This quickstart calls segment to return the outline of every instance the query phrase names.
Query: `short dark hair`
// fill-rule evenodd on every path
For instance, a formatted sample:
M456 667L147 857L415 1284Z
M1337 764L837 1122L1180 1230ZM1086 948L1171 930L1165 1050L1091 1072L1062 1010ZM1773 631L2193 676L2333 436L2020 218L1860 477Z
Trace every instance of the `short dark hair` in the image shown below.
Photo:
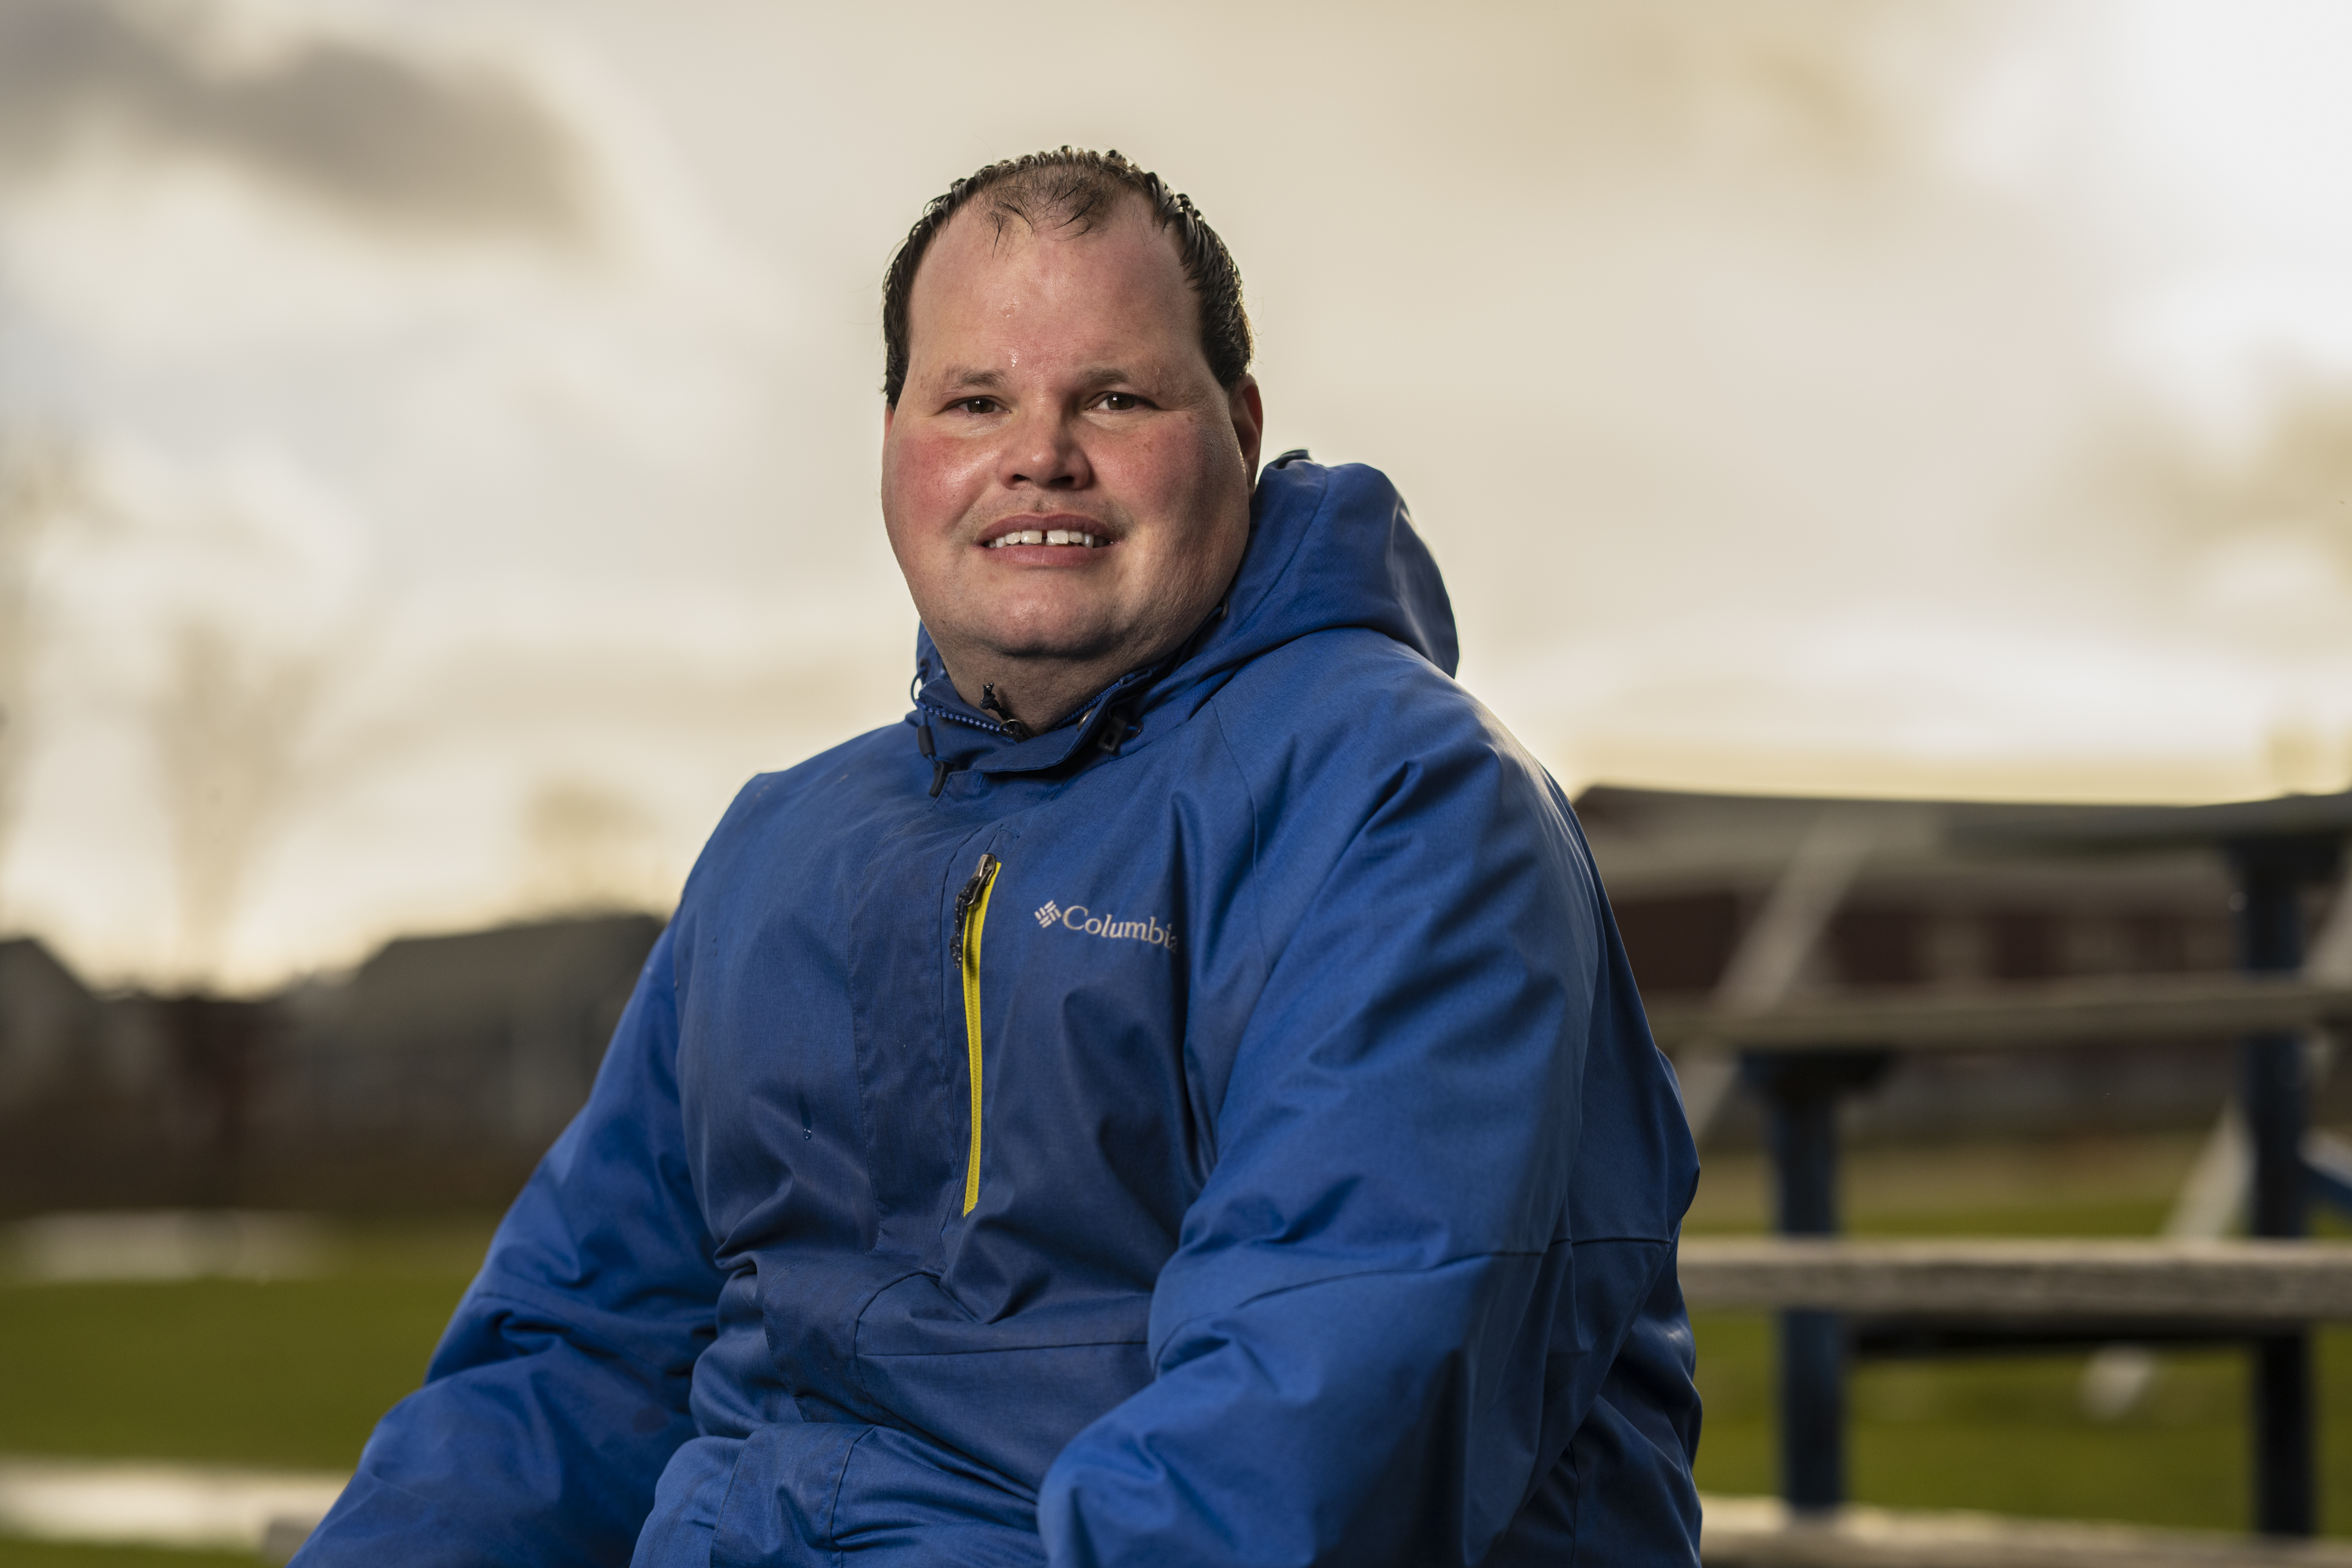
M917 269L934 238L961 209L984 195L999 230L1016 217L1034 231L1047 224L1083 235L1104 222L1129 192L1146 200L1160 229L1174 229L1183 271L1199 306L1202 349L1218 383L1230 390L1247 373L1252 353L1252 334L1243 303L1240 275L1230 251L1185 195L1171 190L1159 176L1134 164L1115 150L1101 153L1067 146L992 163L959 181L928 204L890 261L884 283L885 397L895 407L908 371L908 303Z

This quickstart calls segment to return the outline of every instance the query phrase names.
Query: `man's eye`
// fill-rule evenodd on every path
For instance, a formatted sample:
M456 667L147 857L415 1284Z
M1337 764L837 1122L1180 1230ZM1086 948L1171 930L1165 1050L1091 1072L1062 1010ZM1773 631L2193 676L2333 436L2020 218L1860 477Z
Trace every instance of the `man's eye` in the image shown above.
M1108 411L1118 412L1130 411L1141 406L1141 399L1135 395L1121 393L1107 393L1102 395L1098 405Z
M950 405L952 409L968 414L976 415L991 414L998 411L999 405L994 398L986 396L972 396L958 400Z

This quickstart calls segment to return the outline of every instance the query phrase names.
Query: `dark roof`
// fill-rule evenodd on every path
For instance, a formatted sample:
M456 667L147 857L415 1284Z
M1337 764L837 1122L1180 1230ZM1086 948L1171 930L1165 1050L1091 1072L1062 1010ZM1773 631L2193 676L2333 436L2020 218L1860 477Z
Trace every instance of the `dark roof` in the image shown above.
M2328 795L2291 795L2268 799L2187 806L2118 806L2084 805L2011 807L1994 816L1979 808L1954 820L1955 845L1994 852L2071 852L2132 851L2188 846L2205 847L2286 838L2341 839L2352 832L2352 791Z
M1865 884L2029 889L2037 895L2098 887L2207 899L2226 888L2226 873L2212 846L2251 827L2340 820L2352 828L2352 796L2297 797L2235 805L2188 808L1724 794L1601 784L1588 787L1574 803L1605 882L1619 896L1726 887L1761 891L1775 880L1807 837L1832 822L1868 841Z
M71 1001L75 1005L94 1005L96 999L81 980L37 937L0 938L0 991L11 996L26 992L35 992L46 998Z
M505 1021L526 1015L601 1009L616 997L624 999L665 923L650 914L629 913L580 917L499 927L474 932L395 939L365 962L347 984L323 997L322 1038L356 1050L425 1046L504 1026Z

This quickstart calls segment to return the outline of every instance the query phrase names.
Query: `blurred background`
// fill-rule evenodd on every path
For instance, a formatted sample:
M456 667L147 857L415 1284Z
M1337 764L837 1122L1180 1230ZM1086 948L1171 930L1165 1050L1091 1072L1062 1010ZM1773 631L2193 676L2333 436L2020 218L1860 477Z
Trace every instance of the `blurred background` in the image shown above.
M2352 29L2329 5L1730 4L1189 8L1183 13L666 5L9 0L0 10L0 431L5 431L5 916L102 984L194 982L244 992L357 961L386 936L594 903L661 910L734 787L900 713L914 621L877 526L878 275L921 201L984 161L1060 142L1122 148L1193 194L1244 261L1274 443L1389 468L1440 554L1464 624L1465 678L1562 777L1726 787L2170 800L2342 786L2352 775L2352 104L2334 89Z
M2151 804L2338 791L2352 784L2352 13L2318 2L1587 0L1567 5L824 7L725 0L0 0L0 1208L22 1217L17 1285L0 1289L0 1450L347 1468L374 1413L413 1382L499 1205L582 1095L637 963L733 790L902 712L915 623L876 516L881 269L924 200L984 162L1063 142L1120 149L1192 195L1241 260L1271 444L1388 469L1444 567L1462 626L1463 677L1572 791ZM2119 1461L2001 1464L2022 1430L2080 1421L2068 1371L1901 1387L1880 1416L1961 1435L1909 1470L1862 1470L1863 1496L2228 1525L2244 1512L2233 1362L2182 1363ZM1893 1226L2155 1230L2225 1087L2184 1067L2102 1121L2095 1089L1985 1112L1862 1205ZM2114 920L2172 921L2138 957L2044 921L2034 958L1951 960L1969 976L2229 964L2220 872L2186 860L2103 893ZM1714 936L1654 920L1645 984L1706 988L1807 820L1767 810L1694 877L1733 900ZM1725 1327L1709 1486L1769 1490L1760 1347ZM1703 1223L1760 1226L1760 1181L1734 1116ZM1813 966L1822 982L1951 978L1945 959L1872 973L1867 923Z

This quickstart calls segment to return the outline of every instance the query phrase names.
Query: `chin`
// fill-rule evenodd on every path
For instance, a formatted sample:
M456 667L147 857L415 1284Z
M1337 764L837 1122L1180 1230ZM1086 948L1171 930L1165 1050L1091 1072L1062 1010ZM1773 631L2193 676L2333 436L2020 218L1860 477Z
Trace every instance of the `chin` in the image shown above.
M975 637L1003 658L1080 660L1104 657L1121 642L1118 628L1092 607L1024 606L1019 612L1002 616L973 628Z
M1073 633L1051 635L1032 630L1025 633L985 636L979 639L999 658L1079 663L1101 659L1116 650L1117 639Z

